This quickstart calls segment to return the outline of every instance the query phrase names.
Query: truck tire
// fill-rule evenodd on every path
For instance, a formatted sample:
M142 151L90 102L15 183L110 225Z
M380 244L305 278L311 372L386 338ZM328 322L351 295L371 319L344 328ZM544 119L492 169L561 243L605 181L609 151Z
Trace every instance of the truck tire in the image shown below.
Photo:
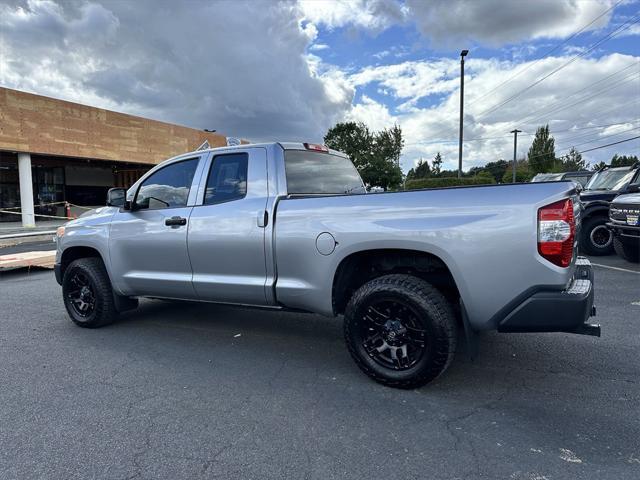
M614 249L618 256L630 262L639 263L640 261L640 238L634 241L630 240L625 242L621 241L618 237L614 237L613 241L613 245Z
M344 318L344 335L350 354L360 369L374 380L387 386L406 389L420 387L435 379L447 369L455 353L457 334L457 324L451 305L439 291L426 281L410 275L392 274L371 280L356 291L347 305Z
M586 219L582 224L580 243L581 251L587 254L597 256L609 255L613 253L613 234L606 225L608 219L603 216L594 216Z
M78 326L88 328L97 328L112 323L117 317L117 311L110 281L102 260L94 257L78 259L72 262L66 269L63 276L62 287L65 307L72 321Z

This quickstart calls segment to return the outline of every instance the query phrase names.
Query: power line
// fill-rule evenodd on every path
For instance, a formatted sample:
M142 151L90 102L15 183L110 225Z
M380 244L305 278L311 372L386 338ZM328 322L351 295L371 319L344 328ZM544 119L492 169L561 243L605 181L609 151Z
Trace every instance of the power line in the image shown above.
M546 106L530 113L515 124L521 124L527 122L532 122L540 118L566 109L576 105L607 91L621 84L627 83L630 80L634 80L633 77L638 76L640 72L631 72L631 74L624 76L602 89L583 97L576 102L569 104L552 105L552 109L545 112L544 111L547 107ZM634 63L610 75L579 90L564 98L564 100L567 100L582 92L590 89L596 85L612 77L633 66L640 66L640 62L634 62ZM534 116L537 112L544 112L540 115Z
M576 136L572 136L568 138L562 138L558 139L556 135L556 138L563 144L573 142L576 140L581 140L585 138L594 137L592 136L598 133L596 132L589 132L585 134L584 133ZM628 130L632 130L635 128L632 128ZM610 135L614 135L612 134L607 134ZM623 124L619 124L617 125L621 125ZM627 130L622 130L625 131Z
M553 70L547 74L541 77L534 82L503 101L478 114L476 117L479 118L493 112L514 100L524 93L528 91L545 80L568 66L579 58L584 56L592 51L603 43L611 39L616 35L629 28L640 20L640 15L636 15L610 33L593 44L586 50L583 51L573 57L568 61Z
M596 147L578 152L580 154L589 152L600 149L619 144L634 140L640 138L640 136L636 136L628 139L623 140Z
M612 126L622 125L628 123L632 123L640 121L640 119L636 119L628 122L616 122L608 124L600 125L585 126L559 130L553 130L554 135L565 132L570 132L589 129L604 128ZM484 137L478 137L464 140L465 143L479 141L512 138L512 135L506 134L507 135ZM459 142L456 140L451 139L449 140L430 140L429 143L443 144ZM533 136L536 134L534 133L527 133L525 132L518 135ZM586 136L592 135L590 132ZM578 137L582 139L582 136Z
M586 25L577 31L561 43L557 45L545 53L542 57L538 58L535 62L531 63L523 69L519 71L498 85L481 96L473 100L469 105L471 105L480 100L486 97L500 88L509 82L534 66L574 38L596 22L598 20L621 4L625 0L619 0L619 1L599 15Z
M632 131L639 130L640 127L635 127L615 133L613 133L594 139L580 143L575 144L568 145L566 141L561 142L567 146L560 149L564 150L567 147L576 147L596 142L604 139L618 136Z

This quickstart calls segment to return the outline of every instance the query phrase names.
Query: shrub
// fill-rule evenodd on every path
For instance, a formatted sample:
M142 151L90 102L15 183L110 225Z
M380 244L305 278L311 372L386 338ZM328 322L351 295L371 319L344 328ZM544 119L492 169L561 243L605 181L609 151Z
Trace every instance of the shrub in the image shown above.
M479 185L496 184L494 177L476 176L473 177L465 177L461 178L453 177L441 177L417 179L408 180L405 186L406 190L429 188L437 188L459 186Z

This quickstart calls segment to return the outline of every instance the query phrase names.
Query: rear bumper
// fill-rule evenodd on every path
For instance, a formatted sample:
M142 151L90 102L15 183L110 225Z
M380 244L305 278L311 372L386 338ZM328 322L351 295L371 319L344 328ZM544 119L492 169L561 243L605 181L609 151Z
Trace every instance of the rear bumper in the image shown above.
M600 326L585 323L590 317L595 315L593 281L593 274L590 262L585 258L579 257L576 264L576 272L567 289L559 291L541 290L534 293L527 297L505 316L498 326L498 332L564 332L586 334L600 336Z

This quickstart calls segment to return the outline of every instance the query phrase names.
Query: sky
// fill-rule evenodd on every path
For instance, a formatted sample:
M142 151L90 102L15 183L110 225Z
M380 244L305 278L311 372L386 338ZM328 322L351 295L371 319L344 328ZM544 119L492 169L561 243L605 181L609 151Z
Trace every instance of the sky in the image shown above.
M466 48L463 169L513 157L513 128L523 130L518 139L518 158L525 156L537 127L548 123L556 141L556 155L566 154L573 145L590 162L609 161L613 154L640 154L640 138L605 148L596 147L640 136L640 0L452 0L250 1L88 0L84 1L0 0L0 85L34 93L202 129L206 128L253 141L305 141L321 143L326 130L339 121L361 121L374 130L400 125L406 142L400 164L405 172L421 158L430 160L440 151L447 169L457 168L460 91L460 51Z

